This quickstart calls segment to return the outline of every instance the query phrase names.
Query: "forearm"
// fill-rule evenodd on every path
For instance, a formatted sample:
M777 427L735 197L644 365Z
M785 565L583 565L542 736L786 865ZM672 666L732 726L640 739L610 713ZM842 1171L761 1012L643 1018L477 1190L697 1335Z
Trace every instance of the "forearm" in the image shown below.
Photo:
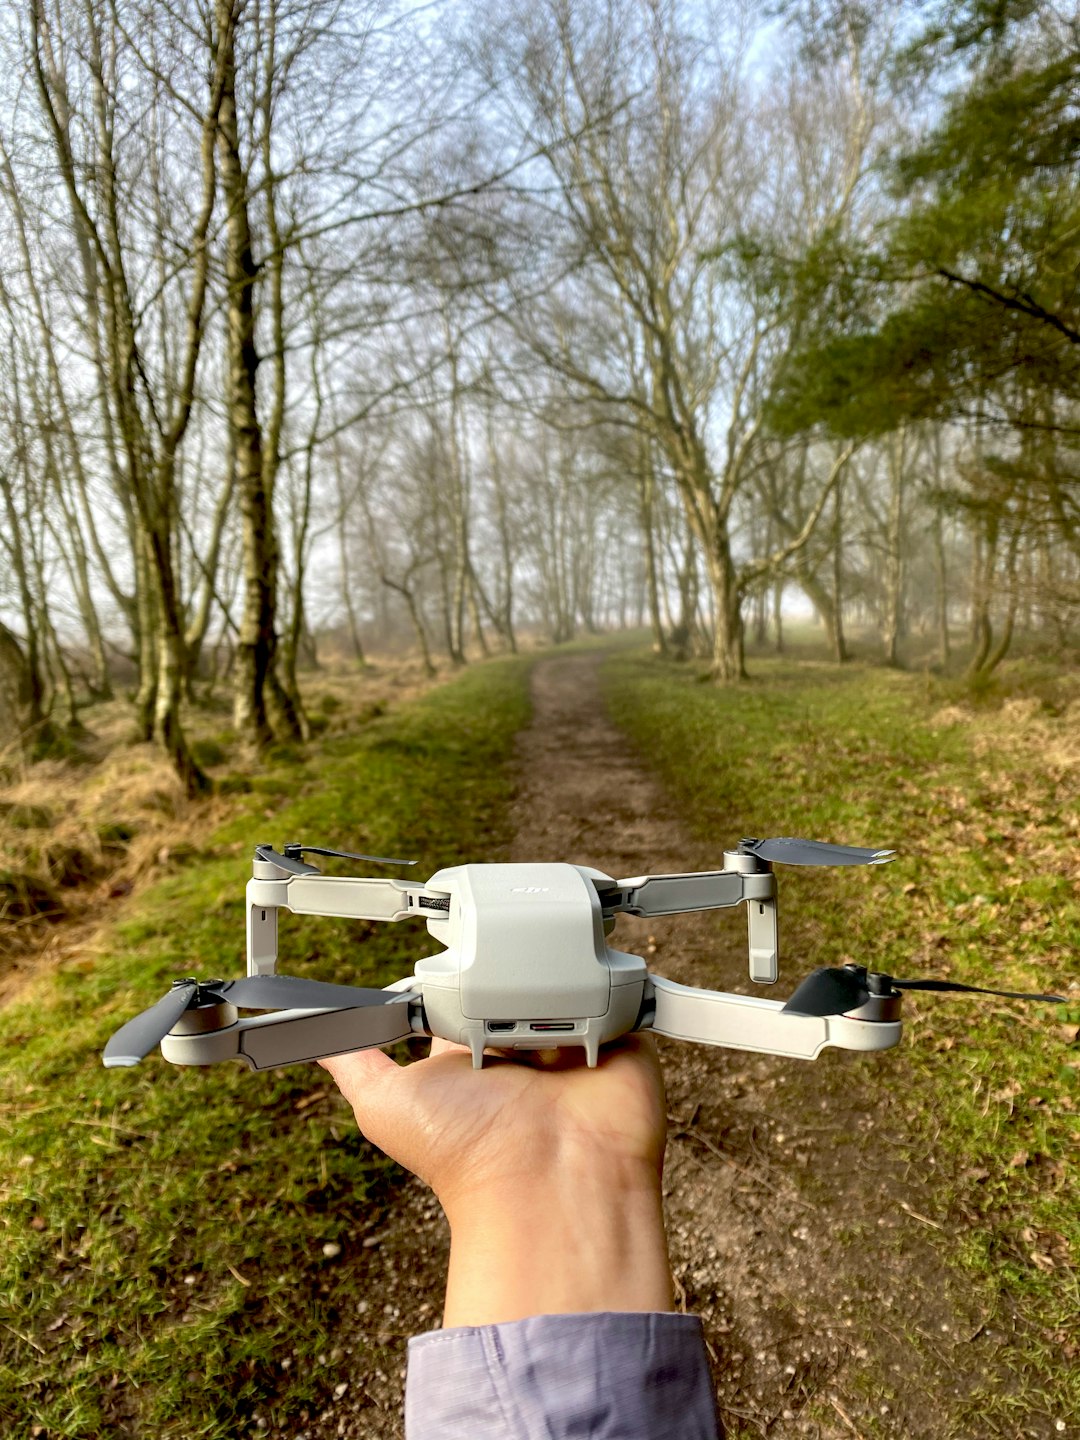
M459 1195L446 1203L452 1238L444 1326L476 1326L521 1319L529 1316L610 1311L668 1311L672 1309L671 1279L663 1221L659 1174L649 1165L592 1166L577 1164L567 1167L540 1167L535 1174L479 1193Z

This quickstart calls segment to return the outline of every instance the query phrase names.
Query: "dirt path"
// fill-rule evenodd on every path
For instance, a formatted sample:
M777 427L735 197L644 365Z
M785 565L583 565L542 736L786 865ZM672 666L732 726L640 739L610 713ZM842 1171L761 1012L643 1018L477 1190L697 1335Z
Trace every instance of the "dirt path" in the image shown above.
M949 1424L958 1399L977 1382L1008 1384L1000 1359L1005 1340L952 1294L940 1258L926 1239L931 1222L919 1212L919 1177L903 1157L887 1113L877 1113L859 1083L863 1067L890 1061L829 1051L813 1065L662 1041L671 1128L665 1188L673 1264L682 1305L704 1319L722 1413L732 1435L845 1440L855 1436L918 1440L968 1433ZM706 854L689 842L669 801L604 713L594 655L546 660L534 670L534 724L519 737L521 779L511 859L587 863L616 876L717 866L723 848L741 833L738 816L718 816L716 850ZM387 1310L386 1329L399 1337L431 1326L440 1301L447 1237L433 1205L417 1187L393 1216L360 1281L368 1293L397 1299ZM651 969L685 983L746 990L745 922L740 911L645 922L622 917L613 944L648 955ZM393 1369L363 1375L363 1350L357 1349L355 1430L319 1426L310 1436L348 1433L378 1440L400 1435L401 1350L395 1344ZM996 1428L979 1428L978 1435L1050 1436L1052 1428ZM786 994L801 972L790 955L780 985ZM934 1173L930 1154L921 1161L921 1174Z

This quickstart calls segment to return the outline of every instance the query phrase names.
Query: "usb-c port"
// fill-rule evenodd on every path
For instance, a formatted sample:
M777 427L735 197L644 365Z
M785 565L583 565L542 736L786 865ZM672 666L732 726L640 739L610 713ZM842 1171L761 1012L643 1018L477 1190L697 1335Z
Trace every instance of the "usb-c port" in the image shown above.
M513 1032L516 1028L516 1022L487 1022L487 1029L489 1033L502 1033Z

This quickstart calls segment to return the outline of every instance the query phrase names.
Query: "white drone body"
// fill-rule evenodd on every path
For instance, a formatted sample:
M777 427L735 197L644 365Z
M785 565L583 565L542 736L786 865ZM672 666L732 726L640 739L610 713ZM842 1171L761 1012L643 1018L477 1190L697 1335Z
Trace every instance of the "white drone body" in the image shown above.
M233 1058L259 1070L386 1044L414 1035L434 1035L468 1047L478 1069L487 1050L583 1049L589 1066L596 1066L602 1044L635 1030L736 1049L813 1060L827 1046L870 1052L895 1046L901 1037L900 994L859 967L815 973L842 977L843 999L798 1005L798 993L787 1002L685 986L649 972L645 958L613 948L607 941L617 913L657 917L688 911L748 905L750 980L768 985L777 979L776 883L770 862L745 847L725 853L723 870L620 879L574 864L468 864L440 870L423 885L403 880L327 876L302 861L300 846L286 846L284 855L260 845L247 889L247 981L176 982L175 1022L161 1041L162 1054L176 1065L202 1065ZM277 975L278 913L384 921L422 918L441 949L417 962L413 974L380 991L334 987ZM130 1065L146 1052L130 1033L141 1017L111 1040L105 1064ZM848 850L849 859L792 863L882 864L892 852ZM285 1004L293 986L301 1002L267 1014L240 1017L237 1007ZM772 847L807 843L777 840Z

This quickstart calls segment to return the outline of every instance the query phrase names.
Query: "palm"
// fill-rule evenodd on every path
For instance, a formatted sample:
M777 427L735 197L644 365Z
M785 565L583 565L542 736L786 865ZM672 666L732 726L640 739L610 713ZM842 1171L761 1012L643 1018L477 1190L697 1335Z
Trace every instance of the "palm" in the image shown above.
M580 1157L589 1163L628 1161L659 1167L664 1147L665 1117L662 1079L653 1041L638 1034L603 1052L597 1069L588 1070L579 1051L540 1052L533 1062L491 1056L481 1071L473 1070L468 1050L436 1039L430 1058L400 1067L379 1051L359 1052L325 1062L354 1108L360 1128L378 1146L430 1184L438 1195L534 1173L556 1161Z

